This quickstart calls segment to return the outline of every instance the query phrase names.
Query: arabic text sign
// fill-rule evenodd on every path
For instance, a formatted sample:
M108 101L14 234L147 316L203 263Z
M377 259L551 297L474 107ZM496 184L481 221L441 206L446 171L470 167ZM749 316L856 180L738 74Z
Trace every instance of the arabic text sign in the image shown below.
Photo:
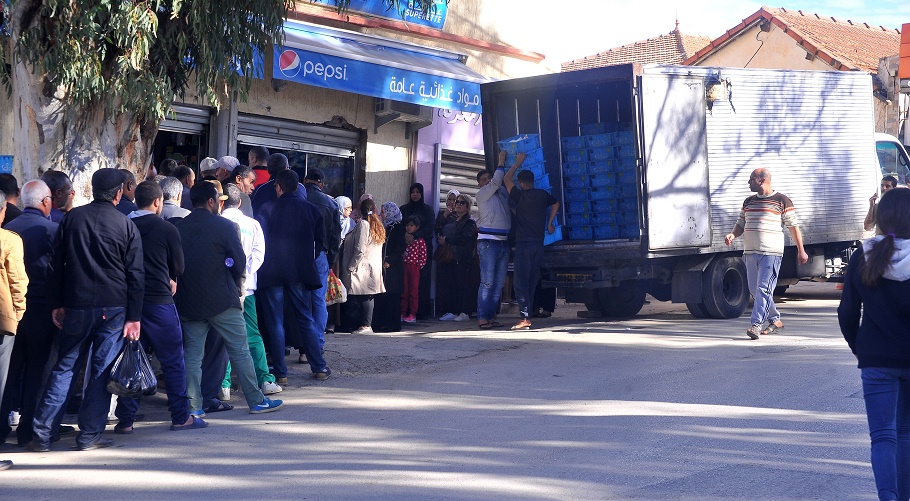
M389 7L388 0L351 0L348 11L355 11L388 19L401 20L406 22L435 28L440 30L444 27L447 11L447 2L443 0L423 0L427 2L435 2L435 8L431 7L425 15L420 8L420 0L402 1L403 7L399 9L395 7ZM315 0L315 2L333 7L337 7L334 0Z
M477 113L481 112L479 84L402 69L317 53L289 47L282 47L275 45L274 52L273 78L310 85L438 108Z

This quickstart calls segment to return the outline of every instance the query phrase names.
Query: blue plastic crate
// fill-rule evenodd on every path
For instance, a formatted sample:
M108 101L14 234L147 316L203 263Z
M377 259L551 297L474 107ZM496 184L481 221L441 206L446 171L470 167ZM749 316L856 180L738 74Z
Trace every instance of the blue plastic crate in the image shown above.
M637 223L633 224L625 224L619 225L619 238L637 238L640 236L640 232L639 227Z
M544 163L543 148L538 148L536 149L525 152L526 157L522 164L522 165ZM515 163L517 154L507 153L506 158L506 167L509 167Z
M584 136L587 147L592 148L602 147L607 146L611 146L612 142L611 135L607 133L597 134Z
M636 211L638 207L637 198L633 197L627 197L623 198L615 199L616 205L616 209L623 211Z
M13 166L13 155L0 155L0 173L12 174Z
M604 239L614 239L619 237L619 227L614 224L607 224L603 225L594 227L594 238L599 240Z
M613 165L613 159L604 159L602 160L598 160L588 163L588 173L593 174L611 173L614 170Z
M570 189L566 189L564 192L564 201L579 201L581 202L589 200L589 190L586 188L574 188Z
M585 149L573 149L569 150L563 150L564 162L586 162L588 159L588 151Z
M528 163L526 160L519 169L519 171L527 170L531 172L535 176L535 180L541 178L547 174L545 164L538 162L532 163Z
M617 198L628 198L637 197L637 185L617 185Z
M616 187L610 186L606 186L602 187L592 188L588 191L590 200L603 200L616 198Z
M590 181L590 185L593 187L612 186L616 185L616 176L612 173L603 173L589 176Z
M568 176L584 176L588 174L588 162L567 162L563 164L563 173Z
M620 157L612 159L613 170L616 172L627 171L635 171L636 163L634 157Z
M638 215L637 211L621 211L616 213L616 222L621 225L624 224L633 224L637 226L638 222Z
M613 147L609 146L602 147L592 148L588 150L588 159L592 161L611 159L614 157L614 152Z
M498 144L501 150L513 155L519 152L528 152L541 148L539 136L535 134L524 134L505 139L498 142Z
M549 175L545 174L539 177L535 177L534 186L536 188L545 190L550 191L551 185L549 179Z
M582 149L586 148L585 140L584 137L576 136L570 137L562 137L561 140L563 149Z
M544 239L544 246L563 240L563 228L556 223L554 233L552 234L545 230Z
M630 159L634 160L635 156L635 150L634 145L616 145L612 147L616 158Z
M637 183L636 173L633 169L632 171L620 171L615 173L616 183L622 185L633 185Z
M573 227L580 226L588 226L592 224L592 217L591 213L572 213L566 215L566 222L567 226Z
M568 230L570 240L588 240L592 239L593 232L592 227L588 226L579 226L577 227L569 227Z
M565 210L567 214L589 214L593 209L592 202L586 200L580 201L570 200L566 199L565 202Z
M564 183L567 188L584 188L589 187L589 176L585 174L581 175L575 176L564 176Z
M634 134L630 131L622 131L620 132L614 132L610 134L612 139L612 145L634 145Z
M585 124L580 126L580 131L582 136L601 134L607 132L604 123L596 123L592 124Z
M618 210L617 199L611 198L609 199L597 200L590 202L590 210L597 213L604 212L614 212Z
M614 225L619 222L618 217L618 213L614 212L595 212L591 218L596 225Z

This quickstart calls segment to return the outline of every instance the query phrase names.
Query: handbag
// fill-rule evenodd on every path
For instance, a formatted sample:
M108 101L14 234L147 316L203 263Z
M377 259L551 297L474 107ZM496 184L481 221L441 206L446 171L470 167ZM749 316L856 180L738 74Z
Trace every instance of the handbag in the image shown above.
M435 251L433 255L433 260L440 264L445 264L453 262L455 257L454 254L454 249L451 245L447 244L440 244Z
M150 396L155 394L157 389L157 379L148 358L139 341L126 341L111 370L106 387L109 392L115 395L133 398L141 396Z
M326 299L326 305L340 304L346 302L347 298L347 292L345 287L339 278L335 275L333 270L330 269L327 281L325 301Z

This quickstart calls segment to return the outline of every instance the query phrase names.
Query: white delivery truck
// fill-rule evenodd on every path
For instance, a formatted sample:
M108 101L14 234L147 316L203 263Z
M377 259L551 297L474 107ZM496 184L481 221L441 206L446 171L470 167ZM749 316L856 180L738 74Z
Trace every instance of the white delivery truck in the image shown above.
M790 236L778 282L783 287L802 279L825 280L832 274L831 263L864 236L863 220L882 173L896 173L902 182L907 182L907 154L896 139L874 134L872 76L859 72L773 70L629 64L482 84L484 140L488 166L495 165L499 140L525 134L538 134L554 197L560 200L564 239L545 248L543 285L563 288L568 302L582 302L607 316L630 316L641 310L647 292L658 300L685 303L695 317L733 318L743 314L749 299L740 238L730 248L724 244L724 235L732 230L744 199L749 196L748 179L754 168L769 168L773 187L793 199L810 262L798 266Z

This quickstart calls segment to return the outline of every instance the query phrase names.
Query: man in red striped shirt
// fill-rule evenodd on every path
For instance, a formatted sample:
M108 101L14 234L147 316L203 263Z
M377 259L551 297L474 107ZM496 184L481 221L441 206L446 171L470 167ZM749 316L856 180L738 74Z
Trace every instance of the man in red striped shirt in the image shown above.
M754 298L754 306L751 318L751 325L746 333L753 340L758 339L760 334L770 334L783 328L779 313L773 301L773 292L776 286L785 245L784 236L781 227L786 226L798 251L797 259L799 264L804 264L809 260L804 248L794 206L788 197L771 189L771 175L768 169L760 168L753 171L749 180L750 190L756 193L745 200L732 232L725 236L725 243L729 246L737 236L743 235L744 253L743 258L747 271L747 279L750 292Z

